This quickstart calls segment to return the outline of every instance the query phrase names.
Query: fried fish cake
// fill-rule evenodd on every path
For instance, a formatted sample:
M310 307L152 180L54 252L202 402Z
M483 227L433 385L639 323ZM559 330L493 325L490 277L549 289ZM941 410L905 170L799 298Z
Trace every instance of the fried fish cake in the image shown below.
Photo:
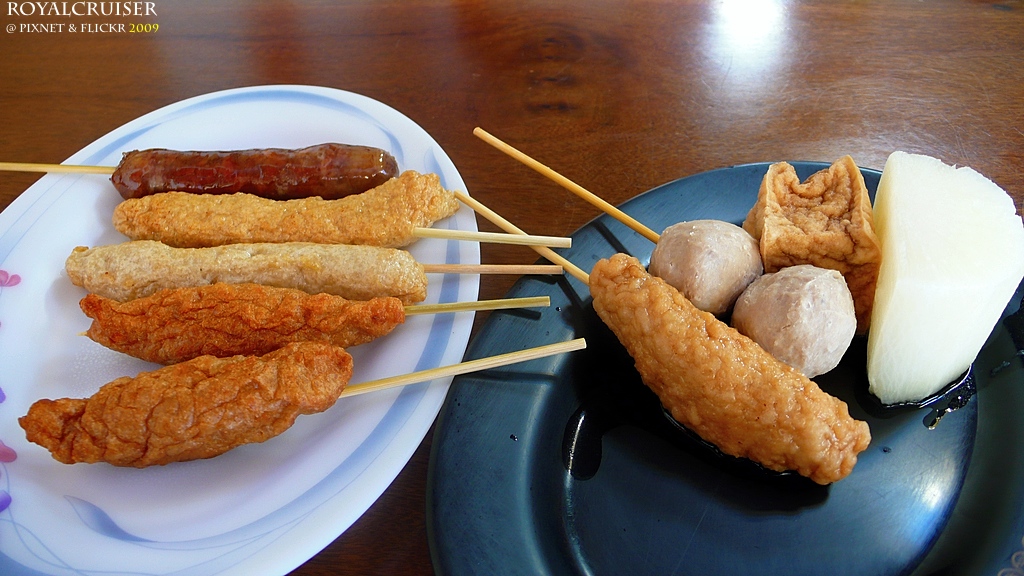
M156 240L175 247L205 247L236 243L261 243L304 242L402 247L415 241L414 228L428 227L437 221L453 215L460 206L453 194L441 186L438 175L407 171L385 183L364 193L329 201L318 197L287 200L274 200L244 193L211 195L169 192L125 200L116 207L113 216L113 226L132 240Z
M262 442L287 430L299 415L321 412L334 405L352 375L352 358L344 349L329 344L305 342L289 344L262 357L240 356L224 359L206 356L131 377L123 377L106 384L88 399L45 399L35 402L19 421L29 440L48 449L56 460L66 464L106 462L116 466L139 468L217 456L243 444Z
M80 301L81 310L94 321L85 334L99 344L147 361L163 364L179 363L203 355L226 357L237 355L263 355L291 342L311 341L324 342L345 348L369 342L389 333L406 319L404 307L398 298L383 297L364 301L353 301L324 293L313 295L298 290L249 284L218 284L207 286L162 290L150 296L121 303L91 293Z
M805 264L836 270L843 274L854 300L858 323L857 332L863 335L868 330L881 257L881 248L874 230L871 201L860 170L851 156L844 156L829 167L814 174L801 184L794 168L786 162L772 164L763 178L757 200L744 221L743 228L759 241L765 273L775 272L784 267Z
M596 263L589 277L595 311L630 353L645 384L655 392L662 404L676 420L729 455L748 458L774 471L792 470L822 485L846 478L871 440L867 423L851 418L846 403L823 392L814 382L773 357L749 339L706 312L701 311L662 279L649 275L637 259L621 253Z
M161 289L209 285L215 283L251 283L297 289L310 293L329 293L353 300L363 300L383 296L398 297L405 305L423 301L427 292L427 278L423 267L406 251L388 248L307 243L284 243L236 244L205 248L174 248L155 241L141 240L91 248L76 247L66 260L65 269L72 283L94 293L119 301L123 301L150 295Z

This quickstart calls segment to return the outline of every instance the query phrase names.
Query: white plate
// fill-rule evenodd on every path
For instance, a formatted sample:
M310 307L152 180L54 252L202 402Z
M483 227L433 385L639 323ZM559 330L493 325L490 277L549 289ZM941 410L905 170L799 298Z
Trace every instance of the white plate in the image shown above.
M62 465L43 448L27 442L17 421L38 398L86 397L111 379L156 367L106 349L79 335L89 324L77 303L86 292L70 284L62 268L75 245L93 246L126 240L110 227L110 215L120 198L105 175L45 175L0 214L0 478L0 574L284 574L316 554L352 524L389 485L414 452L437 415L451 378L341 400L325 413L301 417L289 431L262 444L244 446L213 459L138 470L99 464ZM273 147L295 148L328 141L376 146L393 152L401 169L438 173L445 188L467 190L449 157L425 131L402 114L372 99L333 89L299 86L266 86L224 91L185 100L146 115L106 135L65 161L70 164L116 165L123 151L156 147L209 150ZM415 316L384 339L352 349L356 364L353 383L462 361L474 314ZM479 248L475 243L420 239L409 250L422 263L479 263ZM476 300L479 282L476 276L430 275L427 302ZM475 216L466 208L436 226L475 231Z

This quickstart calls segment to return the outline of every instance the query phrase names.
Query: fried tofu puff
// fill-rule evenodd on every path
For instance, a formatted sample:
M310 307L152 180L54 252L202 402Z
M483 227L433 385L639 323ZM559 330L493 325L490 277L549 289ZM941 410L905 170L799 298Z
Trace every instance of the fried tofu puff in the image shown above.
M807 264L838 271L843 274L854 300L858 323L857 333L863 334L868 331L881 258L880 244L874 230L872 205L862 174L851 156L844 156L829 167L813 174L802 184L793 166L783 162L772 164L763 178L757 201L748 214L742 226L759 242L765 273L771 273L788 266Z

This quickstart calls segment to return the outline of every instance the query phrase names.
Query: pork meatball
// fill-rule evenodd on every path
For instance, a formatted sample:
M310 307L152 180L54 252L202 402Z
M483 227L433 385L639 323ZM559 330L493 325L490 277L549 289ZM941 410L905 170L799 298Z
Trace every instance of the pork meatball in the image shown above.
M829 371L837 366L851 343L857 327L853 298L844 278L839 272L810 265L798 265L784 268L777 272L765 274L753 282L736 301L732 316L732 326L759 344L779 360L797 369L809 378Z
M758 244L751 235L738 226L727 222L716 220L694 220L673 225L664 230L652 255L649 271L677 289L699 309L717 315L727 312L742 292L763 270Z

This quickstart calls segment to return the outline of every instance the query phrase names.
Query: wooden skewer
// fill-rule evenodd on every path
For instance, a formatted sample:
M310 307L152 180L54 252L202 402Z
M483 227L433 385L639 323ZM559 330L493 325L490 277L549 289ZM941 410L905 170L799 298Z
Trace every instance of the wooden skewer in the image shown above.
M550 306L550 298L546 296L500 299L476 301L430 304L404 306L406 316L415 315L458 312L469 311L477 311Z
M472 264L423 264L425 273L452 274L496 274L519 275L538 274L542 275L553 274L563 274L563 266L553 265L518 265L482 264L478 265Z
M571 238L520 234L508 234L440 229L419 227L414 229L413 235L420 238L433 238L522 245L531 245L565 248L571 247ZM0 171L72 173L111 174L115 171L115 167L99 166L6 162L0 162Z
M510 234L527 234L520 229L475 199L459 191L452 192L460 201L469 206L476 212ZM566 271L585 284L589 285L589 275L568 260L547 247L541 246L533 246L534 250L549 260L558 264Z
M535 297L528 297L445 303L410 305L404 306L404 311L406 316L446 313L453 313L469 311L482 311L541 307L550 307L550 296L537 296ZM87 336L87 332L79 332L78 336Z
M113 174L116 168L105 166L73 165L34 163L0 162L0 171L39 172L66 173L108 174Z
M420 238L433 238L522 245L530 245L566 248L571 248L571 238L561 237L511 234L458 230L419 227L414 229L413 235Z
M578 350L586 348L585 339L579 338L570 341L537 347L515 352L474 360L461 363L363 383L350 386L345 389L340 396L347 397L435 379L474 372Z
M559 184L600 209L625 225L653 242L658 243L660 235L651 230L633 218L594 194L551 169L483 130L478 127L474 129L474 134L489 144Z

